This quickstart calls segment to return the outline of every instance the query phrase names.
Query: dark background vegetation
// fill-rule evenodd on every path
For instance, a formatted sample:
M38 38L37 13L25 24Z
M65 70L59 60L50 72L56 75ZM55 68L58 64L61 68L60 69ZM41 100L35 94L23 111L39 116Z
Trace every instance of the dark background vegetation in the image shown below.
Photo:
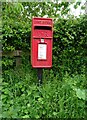
M23 54L21 58L22 60L22 65L15 67L15 57L3 56L2 59L2 93L1 97L2 101L2 105L1 118L86 118L86 98L85 91L86 93L87 63L87 18L86 14L82 15L78 18L74 16L69 14L69 5L73 3L63 2L59 4L50 2L50 3L43 2L37 3L39 2L34 2L14 3L10 2L8 3L2 3L2 23L3 21L2 33L3 37L2 42L2 48L3 52L18 50L22 50L25 54L27 50L29 55ZM53 50L53 65L52 69L43 69L43 83L42 87L38 86L37 74L37 70L32 68L30 60L31 54L30 55L31 45L30 47L31 41L31 27L32 17L42 17L47 14L49 18L53 18L54 23ZM81 4L76 2L75 8ZM58 10L61 13L57 13Z

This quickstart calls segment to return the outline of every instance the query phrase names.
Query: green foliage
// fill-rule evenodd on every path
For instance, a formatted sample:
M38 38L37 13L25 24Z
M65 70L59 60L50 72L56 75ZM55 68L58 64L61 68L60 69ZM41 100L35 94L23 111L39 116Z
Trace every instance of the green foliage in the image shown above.
M54 37L53 44L54 42L53 53L53 67L55 68L53 68L55 72L59 72L59 74L61 70L63 73L63 75L66 71L70 74L72 74L76 72L80 74L81 74L81 71L82 73L85 66L86 61L87 63L86 58L86 51L87 41L86 43L87 34L86 36L87 31L86 29L87 25L87 21L86 16L81 16L81 17L76 19L72 17L71 17L68 19L57 19L59 20L55 23L54 30ZM59 71L56 71L57 70Z
M60 11L60 10L63 5L64 9L60 12L63 14L67 14L68 11L67 9L68 9L69 4L68 2L59 4L56 4L43 2L37 3L39 2L30 2L26 3L28 2L20 3L15 3L9 2L11 3L2 3L3 7L2 5L3 12L2 10L3 18L2 17L3 21L3 30L2 28L3 38L2 42L3 44L3 50L6 51L11 51L15 49L29 49L30 45L28 44L30 44L31 25L31 20L33 16L39 17L43 17L44 15L48 15L48 17L51 17L55 19L59 16L61 15L56 11ZM67 10L67 12L66 13L62 13L66 10ZM43 9L44 7L45 9L45 10Z
M39 2L29 2L19 3L15 3L9 2L11 3L2 3L3 7L2 5L3 12L2 10L3 18L3 28L2 26L3 40L2 39L3 48L2 46L3 51L23 50L29 50L30 52L31 36L31 23L32 17L42 17L46 15L49 17L53 18L54 22L54 29L53 48L53 68L54 74L55 74L59 73L61 78L65 73L66 71L70 74L75 73L79 73L79 74L83 73L85 67L86 59L86 50L87 44L86 40L87 36L87 29L86 31L87 26L87 22L86 15L80 16L80 18L75 18L72 16L68 14L69 10L69 5L72 3L66 2L62 2L58 4L57 3ZM3 59L4 62L3 62L2 62L4 66L9 66L10 64L5 63L5 62L9 58ZM76 5L77 6L81 3L77 2ZM67 17L68 18L63 18L63 17ZM43 9L44 7L45 9L45 10ZM29 56L30 58L30 53Z
M2 84L2 118L85 118L86 114L86 110L85 101L86 101L85 96L86 98L85 92L85 88L84 88L86 80L85 75L78 75L70 77L67 72L66 74L62 80L61 82L60 78L56 75L54 78L53 75L50 73L52 73L52 69L51 72L50 70L48 75L44 77L43 81L45 81L43 84L40 88L37 83L38 83L37 79L36 72L32 72L32 68L29 66L24 66L19 69L19 70L9 71L7 79L7 82L4 78ZM46 80L47 76L49 78L46 82L45 80ZM45 71L44 69L44 73L45 75Z
M26 44L26 41L29 41L28 38L29 38L30 26L28 18L24 17L26 16L26 14L22 15L22 13L24 10L24 9L21 3L17 3L19 4L15 3L14 4L12 3L2 3L4 4L3 7L3 30L2 28L3 38L2 42L3 44L3 50L6 51L11 51L16 49L20 49L29 48L29 46L28 42Z
M86 118L86 107L85 102L87 102L85 92L87 73L87 54L86 50L87 46L87 29L86 31L87 25L87 15L80 16L80 18L76 18L68 14L69 10L69 5L72 3L67 2L63 2L58 4L50 2L49 3L45 2L31 2L15 3L9 2L7 3L2 3L3 24L2 31L3 37L2 42L3 48L2 46L3 51L9 51L20 50L20 49L24 51L29 50L29 53L31 48L30 46L31 42L30 43L31 35L31 23L32 17L43 17L45 16L53 18L54 22L53 51L53 66L51 70L44 70L43 73L44 74L43 79L43 86L39 87L37 77L37 71L31 68L30 61L30 53L29 57L25 55L22 56L22 64L19 68L15 66L15 58L9 57L2 57L2 65L3 71L2 78L3 76L2 83L2 93L1 97L2 101L2 114L2 118L59 118ZM76 3L75 8L76 8L81 3Z

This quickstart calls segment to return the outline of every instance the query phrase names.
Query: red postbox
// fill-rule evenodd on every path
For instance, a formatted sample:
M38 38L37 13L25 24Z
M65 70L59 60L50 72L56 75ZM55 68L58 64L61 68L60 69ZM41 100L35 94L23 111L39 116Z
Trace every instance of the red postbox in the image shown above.
M31 41L31 63L33 68L51 68L52 66L52 50L53 34L53 22L51 18L38 18L36 17L32 19L32 26Z

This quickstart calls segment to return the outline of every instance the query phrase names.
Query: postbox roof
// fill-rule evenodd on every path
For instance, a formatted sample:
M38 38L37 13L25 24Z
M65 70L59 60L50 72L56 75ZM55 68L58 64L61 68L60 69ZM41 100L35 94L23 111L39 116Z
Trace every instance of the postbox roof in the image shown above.
M52 21L52 18L48 18L40 17L33 17L33 19L48 19L46 20L51 19Z
M45 18L35 17L31 20L33 20L33 25L36 26L50 26L51 27L53 25L52 18Z

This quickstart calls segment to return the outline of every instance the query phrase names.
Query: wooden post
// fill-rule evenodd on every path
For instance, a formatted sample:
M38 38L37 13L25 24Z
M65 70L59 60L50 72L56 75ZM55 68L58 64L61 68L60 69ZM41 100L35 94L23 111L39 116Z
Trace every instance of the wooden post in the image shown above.
M18 55L16 58L16 67L20 66L22 62L21 59L20 55L19 57Z

